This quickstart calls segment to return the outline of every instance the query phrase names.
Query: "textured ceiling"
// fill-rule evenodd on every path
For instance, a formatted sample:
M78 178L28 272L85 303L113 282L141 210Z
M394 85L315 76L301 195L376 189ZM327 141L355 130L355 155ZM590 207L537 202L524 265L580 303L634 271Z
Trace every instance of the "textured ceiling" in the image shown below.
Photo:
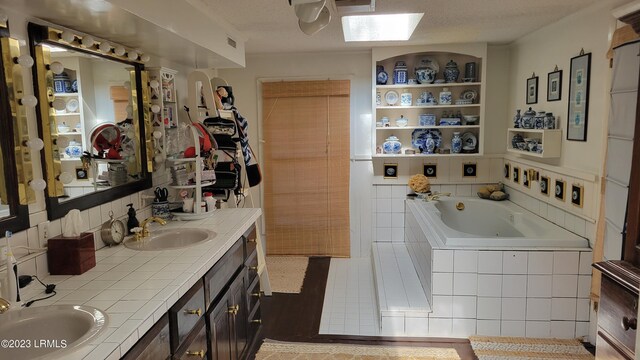
M409 12L424 12L425 14L410 40L402 43L407 45L470 42L488 42L494 44L509 43L530 32L552 23L598 0L376 0L376 14L383 14ZM371 48L374 43L345 43L342 34L340 15L331 4L332 20L326 28L311 37L304 34L299 30L293 9L286 0L191 0L202 2L228 21L247 37L246 52L250 54L276 52L288 52L338 50L365 48ZM375 46L397 45L398 41L391 43L375 43Z

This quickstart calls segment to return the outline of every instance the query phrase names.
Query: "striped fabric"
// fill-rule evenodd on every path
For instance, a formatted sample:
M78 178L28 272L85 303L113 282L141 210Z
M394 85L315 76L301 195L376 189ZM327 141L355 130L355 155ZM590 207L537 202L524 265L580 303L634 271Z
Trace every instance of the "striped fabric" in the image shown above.
M247 165L251 163L253 157L252 152L249 146L248 131L248 121L240 114L235 106L230 109L233 111L239 130L239 135L241 148L243 155L244 159L244 163Z

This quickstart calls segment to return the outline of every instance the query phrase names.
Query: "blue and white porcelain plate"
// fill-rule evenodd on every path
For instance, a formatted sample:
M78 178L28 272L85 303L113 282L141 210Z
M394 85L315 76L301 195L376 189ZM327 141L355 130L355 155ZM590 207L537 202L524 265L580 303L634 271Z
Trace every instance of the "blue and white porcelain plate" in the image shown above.
M431 135L434 140L436 149L441 147L442 143L442 135L440 130L436 129L415 129L412 133L412 146L416 149L421 149L425 148L425 142L428 134L432 134Z
M398 102L399 98L399 96L397 92L393 90L392 90L385 92L385 100L387 103L387 104L391 106L396 104Z

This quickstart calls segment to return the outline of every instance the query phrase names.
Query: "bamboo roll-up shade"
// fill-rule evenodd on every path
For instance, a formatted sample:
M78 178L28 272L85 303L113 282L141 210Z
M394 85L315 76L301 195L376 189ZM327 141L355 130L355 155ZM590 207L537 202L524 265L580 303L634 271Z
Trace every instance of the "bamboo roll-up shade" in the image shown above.
M264 203L267 250L268 254L349 256L350 243L349 230L349 81L313 81L308 82L280 82L263 84L263 124L265 143L263 152L264 170Z

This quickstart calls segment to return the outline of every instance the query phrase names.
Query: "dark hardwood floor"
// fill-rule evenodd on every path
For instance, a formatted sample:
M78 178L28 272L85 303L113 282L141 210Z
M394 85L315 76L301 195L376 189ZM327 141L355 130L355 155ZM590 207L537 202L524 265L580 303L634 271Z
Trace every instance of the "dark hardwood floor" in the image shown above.
M301 294L289 294L275 293L270 297L262 297L261 306L263 325L260 337L253 348L249 358L253 359L263 339L270 339L282 341L322 343L342 343L366 345L428 346L435 347L454 348L458 353L461 359L476 359L468 340L464 339L436 338L404 338L337 335L318 335L326 284L330 261L329 257L315 257L310 259Z

